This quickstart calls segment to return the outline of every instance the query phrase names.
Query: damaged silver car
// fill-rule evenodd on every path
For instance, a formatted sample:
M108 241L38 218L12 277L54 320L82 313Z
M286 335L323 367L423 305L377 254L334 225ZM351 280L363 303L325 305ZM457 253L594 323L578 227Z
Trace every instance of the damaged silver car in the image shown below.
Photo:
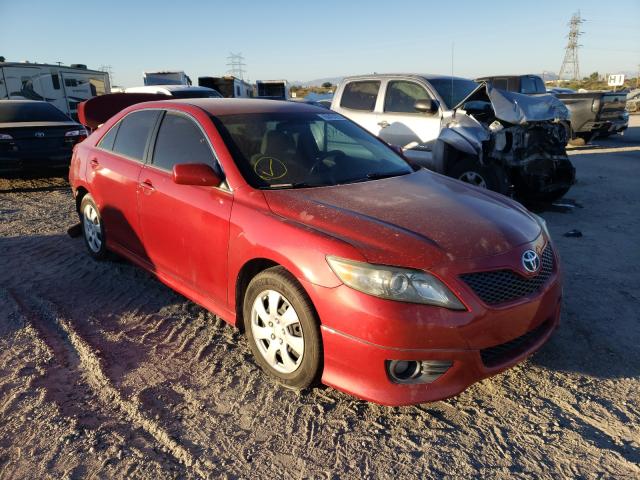
M524 201L553 201L563 196L575 181L575 170L568 158L565 149L568 138L566 126L569 113L563 103L551 95L533 97L500 90L464 78L429 75L371 75L345 78L337 88L331 108L355 121L390 144L402 149L408 159L430 169L476 185L505 194L512 194Z

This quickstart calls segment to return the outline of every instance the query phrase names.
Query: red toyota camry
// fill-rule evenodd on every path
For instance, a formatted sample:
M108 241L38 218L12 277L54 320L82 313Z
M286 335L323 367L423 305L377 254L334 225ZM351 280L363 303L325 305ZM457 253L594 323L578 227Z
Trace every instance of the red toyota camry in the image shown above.
M509 198L424 170L415 170L393 149L341 115L310 105L271 101L227 99L193 99L138 103L116 114L74 150L70 179L89 254L100 260L111 250L155 274L164 283L245 331L258 366L285 385L298 390L319 381L364 399L388 405L413 404L453 396L473 383L516 364L542 346L558 324L562 290L558 258L543 221Z

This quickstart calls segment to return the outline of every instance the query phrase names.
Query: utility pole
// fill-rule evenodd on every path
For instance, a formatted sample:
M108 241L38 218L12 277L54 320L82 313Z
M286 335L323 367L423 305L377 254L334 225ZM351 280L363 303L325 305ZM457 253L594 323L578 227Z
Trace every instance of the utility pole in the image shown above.
M584 33L580 31L580 25L585 21L581 17L579 11L573 15L568 25L570 28L567 45L565 49L565 56L559 73L558 86L564 74L570 74L572 80L580 80L578 50L581 45L579 45L579 37Z
M244 80L245 71L243 67L245 67L244 58L241 53L230 53L227 59L227 64L225 64L229 67L228 73L242 80Z

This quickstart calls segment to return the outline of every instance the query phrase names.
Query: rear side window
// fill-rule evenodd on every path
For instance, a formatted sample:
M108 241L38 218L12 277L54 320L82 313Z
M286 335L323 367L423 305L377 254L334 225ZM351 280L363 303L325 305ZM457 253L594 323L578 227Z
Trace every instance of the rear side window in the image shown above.
M145 149L150 133L153 128L158 115L158 111L150 110L145 110L132 113L128 115L120 122L113 147L113 152L141 161L143 161Z
M415 103L420 100L429 100L430 98L425 88L416 83L404 81L393 81L388 84L385 96L384 112L407 113L418 113L415 109Z
M205 135L201 129L189 118L181 114L167 113L164 118L158 132L154 150L153 163L156 167L171 171L176 164L193 163L202 163L215 166L214 158Z
M345 87L342 96L340 106L349 109L365 111L373 111L375 107L377 97L380 86L380 81L358 81L348 83Z
M113 148L116 136L118 130L119 124L117 124L109 130L102 138L98 144L98 147L102 149L111 151Z

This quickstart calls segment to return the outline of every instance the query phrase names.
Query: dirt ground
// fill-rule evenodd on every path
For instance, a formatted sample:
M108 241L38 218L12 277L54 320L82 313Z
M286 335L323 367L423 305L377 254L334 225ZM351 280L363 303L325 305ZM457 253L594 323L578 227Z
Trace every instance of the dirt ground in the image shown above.
M561 327L540 353L507 372L474 385L455 399L412 407L388 408L366 403L324 386L299 394L278 387L258 370L240 333L122 259L97 264L86 256L81 238L70 238L65 231L77 221L65 179L0 180L0 478L292 478L439 478L444 477L553 478L640 478L640 116L634 116L628 134L570 151L579 179L563 204L542 212L556 241L565 269L565 300ZM562 236L574 228L584 235L578 238Z

